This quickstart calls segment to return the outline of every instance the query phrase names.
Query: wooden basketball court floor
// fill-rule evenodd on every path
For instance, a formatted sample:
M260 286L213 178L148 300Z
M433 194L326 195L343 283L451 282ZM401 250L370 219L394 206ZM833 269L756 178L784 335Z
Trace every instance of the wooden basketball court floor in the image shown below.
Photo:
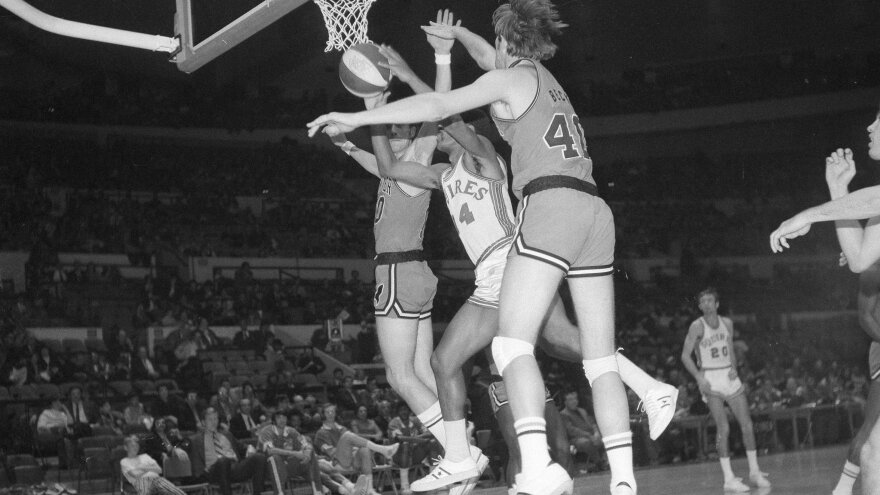
M763 471L767 472L773 487L763 489L753 488L749 493L753 495L807 495L820 494L829 495L837 482L844 464L847 445L831 446L762 456L758 459ZM723 495L721 467L717 461L706 461L702 463L659 466L636 470L639 495ZM575 495L608 495L609 474L605 472L575 478ZM733 459L732 464L735 473L746 481L748 473L747 459L743 457ZM507 495L504 486L473 492L480 495ZM860 494L860 483L857 482L853 493Z

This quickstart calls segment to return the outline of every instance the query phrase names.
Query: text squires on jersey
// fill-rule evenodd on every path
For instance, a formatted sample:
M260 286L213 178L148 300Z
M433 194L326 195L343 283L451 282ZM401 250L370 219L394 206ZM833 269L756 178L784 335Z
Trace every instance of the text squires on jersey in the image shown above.
M462 180L455 180L453 184L446 185L447 192L446 201L447 203L458 194L463 194L472 196L476 200L481 200L488 191L488 188L482 187L477 188L478 183L469 180L464 184L464 188L462 188Z

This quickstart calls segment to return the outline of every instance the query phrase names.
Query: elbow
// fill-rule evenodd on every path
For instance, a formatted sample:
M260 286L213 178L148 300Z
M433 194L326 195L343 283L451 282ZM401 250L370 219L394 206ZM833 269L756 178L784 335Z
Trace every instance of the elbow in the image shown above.
M859 274L863 272L868 269L872 265L866 263L862 260L858 259L852 260L847 258L847 265L852 273Z

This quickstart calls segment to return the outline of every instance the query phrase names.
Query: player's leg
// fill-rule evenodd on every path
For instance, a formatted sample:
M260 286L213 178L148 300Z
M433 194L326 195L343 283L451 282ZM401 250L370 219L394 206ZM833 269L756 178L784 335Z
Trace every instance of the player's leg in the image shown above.
M748 402L745 392L741 393L728 399L728 403L741 428L750 471L749 479L758 487L769 487L770 483L761 471L757 461L757 456L755 435Z
M724 490L729 491L745 492L749 490L748 486L743 483L741 479L735 476L730 462L729 441L730 427L724 400L720 396L712 395L705 395L704 397L716 426L716 450L719 456L719 461L722 468L724 479Z
M572 474L574 465L570 448L570 444L567 433L558 409L552 399L545 400L545 409L544 413L546 422L548 442L552 458L568 472Z
M862 479L862 491L863 495L877 495L880 491L880 469L876 469L880 464L880 422L875 422L867 439L860 453L860 463L867 468L861 471Z
M508 449L508 461L505 472L507 487L515 487L515 476L521 472L520 456L516 433L514 425L515 421L509 403L506 399L506 394L500 404L496 398L496 390L503 390L504 385L503 382L495 382L496 389L489 389L492 395L494 414L496 420L503 439Z
M514 418L521 460L522 473L517 478L518 490L534 491L571 492L571 479L561 467L552 463L547 448L546 423L544 417L544 383L534 355L534 346L541 326L563 275L560 269L538 260L511 252L502 283L499 322L499 336L493 339L492 352L497 367L503 379Z
M471 446L468 439L465 412L466 386L462 367L466 361L490 343L498 329L498 311L493 309L466 302L459 310L446 329L441 341L431 357L431 363L437 383L439 398L446 438L444 459L428 475L412 484L413 491L424 491L433 490L475 477L488 465L488 459Z
M570 277L568 281L578 322L585 375L592 389L595 416L605 447L611 472L611 489L624 491L627 487L635 494L636 488L632 460L632 435L629 425L629 410L626 395L618 369L614 339L614 297L613 278L611 274L599 276Z
M418 416L423 423L441 442L445 442L445 435L443 431L439 406L435 392L430 386L420 379L419 374L425 374L424 368L430 360L430 350L426 354L426 349L432 340L430 325L421 324L418 319L407 319L388 317L376 317L379 344L386 367L386 373L389 384ZM417 363L417 356L422 358L425 363ZM417 365L421 371L416 371ZM434 383L433 378L430 383Z
M832 493L834 495L851 495L854 483L860 473L860 454L873 426L880 416L880 377L871 381L864 413L865 417L860 428L850 443L846 462L839 480Z
M616 354L620 377L625 385L629 386L639 397L648 416L650 435L652 439L658 438L673 419L679 389L670 385L657 381L633 363L624 355L619 350ZM552 304L538 343L542 350L555 358L571 362L581 360L581 354L578 327L572 324L566 315L561 298L557 295Z

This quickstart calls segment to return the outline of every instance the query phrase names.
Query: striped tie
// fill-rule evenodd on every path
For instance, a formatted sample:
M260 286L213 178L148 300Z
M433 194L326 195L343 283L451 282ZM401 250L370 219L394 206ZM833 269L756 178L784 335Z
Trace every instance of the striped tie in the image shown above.
M215 452L218 458L222 458L225 457L224 453L225 451L219 436L216 432L212 432L213 439L213 443L215 448Z

